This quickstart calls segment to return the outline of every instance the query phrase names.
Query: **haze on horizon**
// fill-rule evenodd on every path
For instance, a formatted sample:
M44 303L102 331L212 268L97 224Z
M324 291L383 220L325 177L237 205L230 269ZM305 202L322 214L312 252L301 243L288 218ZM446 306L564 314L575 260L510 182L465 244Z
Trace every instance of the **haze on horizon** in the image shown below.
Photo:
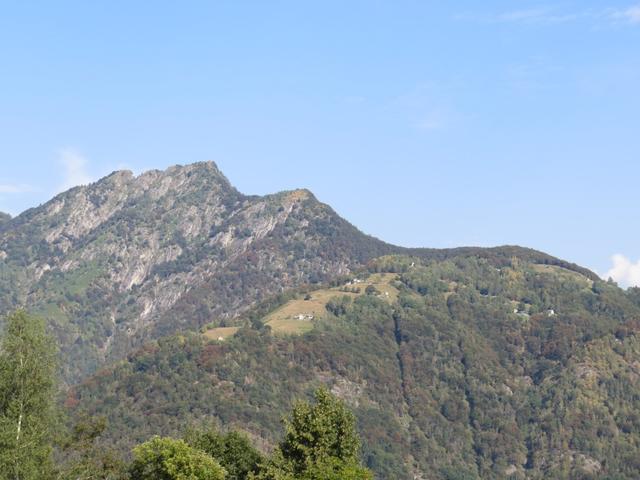
M0 159L0 210L16 214L71 186L90 182L118 168L137 171L212 159L241 192L261 194L304 186L365 232L399 245L436 247L517 244L542 250L611 276L623 286L640 285L640 257L637 194L640 175L640 94L640 5L636 1L539 3L494 1L482 3L464 1L443 5L419 1L333 2L190 2L187 6L161 2L151 8L117 1L106 4L63 1L48 5L6 5L0 20Z

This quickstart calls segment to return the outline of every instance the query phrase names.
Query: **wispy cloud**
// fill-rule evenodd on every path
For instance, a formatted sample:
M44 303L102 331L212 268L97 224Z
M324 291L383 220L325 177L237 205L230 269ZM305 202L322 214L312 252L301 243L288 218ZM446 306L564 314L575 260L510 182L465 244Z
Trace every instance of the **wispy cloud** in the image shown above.
M570 11L565 10L557 6L543 6L492 13L468 13L455 16L460 20L468 20L486 23L502 23L550 25L582 21L589 21L600 24L607 23L624 23L640 25L640 3L626 7L617 9L612 8L590 9L585 9Z
M556 24L569 22L593 16L593 12L586 10L578 12L564 12L554 7L547 6L513 10L495 13L468 13L455 16L459 20L467 20L485 23L518 23L541 24Z
M35 191L35 188L29 185L25 184L0 184L0 194L15 194L26 193Z
M640 4L637 4L624 9L617 10L612 13L612 17L616 19L624 21L631 24L636 24L640 25Z
M576 20L582 17L587 16L587 12L575 13L563 13L549 7L537 8L504 12L494 16L495 21L506 23L511 22L546 23L544 24L563 23Z
M612 261L613 265L611 269L602 276L606 279L611 278L623 287L640 286L640 260L635 263L624 255L620 254L612 255Z
M60 192L76 186L91 183L93 180L92 176L87 172L88 161L83 155L76 150L71 148L67 148L59 151L59 162L63 168L63 182L59 188Z

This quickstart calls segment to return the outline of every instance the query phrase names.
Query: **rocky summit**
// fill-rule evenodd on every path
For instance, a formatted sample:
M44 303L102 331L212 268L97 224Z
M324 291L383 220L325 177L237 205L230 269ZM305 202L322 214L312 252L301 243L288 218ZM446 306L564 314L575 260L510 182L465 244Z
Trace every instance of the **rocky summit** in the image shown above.
M107 361L118 358L147 340L182 329L196 328L211 321L225 322L264 298L289 288L345 274L373 257L390 252L392 247L360 232L306 190L295 190L262 197L242 195L233 187L212 161L134 175L128 171L117 171L95 183L71 189L13 219L3 217L0 227L0 268L2 272L0 306L4 312L23 304L49 319L65 357L65 378L75 381Z

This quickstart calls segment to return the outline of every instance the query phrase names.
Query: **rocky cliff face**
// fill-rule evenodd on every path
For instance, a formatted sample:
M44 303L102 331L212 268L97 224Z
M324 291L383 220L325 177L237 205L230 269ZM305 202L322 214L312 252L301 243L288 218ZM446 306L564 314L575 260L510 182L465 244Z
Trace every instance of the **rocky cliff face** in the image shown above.
M137 177L127 171L116 172L93 184L69 190L44 204L0 225L0 268L4 276L0 286L0 305L4 311L22 305L47 317L59 338L65 361L67 379L74 380L95 369L106 360L119 358L141 342L185 328L196 328L207 322L226 322L256 302L283 289L347 273L367 260L393 248L358 231L303 189L262 197L242 195L234 188L212 162L147 172Z

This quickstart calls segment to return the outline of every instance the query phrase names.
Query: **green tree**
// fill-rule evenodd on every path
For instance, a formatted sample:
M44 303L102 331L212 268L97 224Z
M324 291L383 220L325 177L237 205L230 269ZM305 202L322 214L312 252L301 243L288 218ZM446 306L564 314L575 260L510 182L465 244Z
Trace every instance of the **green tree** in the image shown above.
M185 441L168 438L155 437L133 449L134 459L130 468L130 480L223 480L225 476L225 471L214 459L205 453L188 445Z
M259 470L259 466L264 460L260 452L253 447L247 437L240 433L232 431L225 434L221 434L214 429L204 431L193 431L188 433L185 439L191 446L204 452L219 461L227 473L226 480L244 480L248 478L251 473L256 474Z
M368 295L378 295L380 292L378 290L375 286L370 284L365 289L365 294Z
M372 478L371 472L361 466L358 458L360 443L355 427L355 417L344 404L325 389L318 389L315 394L316 403L312 405L303 401L297 403L294 407L290 418L285 421L285 437L266 466L259 478L273 480L366 480Z
M54 379L55 365L55 353L54 342L46 333L44 320L30 315L20 309L7 317L0 355L0 479L22 480L35 479L41 480L50 477L52 468L51 457L55 414L54 407L55 385Z
M107 427L107 421L105 417L81 417L74 425L68 439L63 443L63 448L66 458L60 474L61 478L72 480L115 480L123 478L124 464L114 450L95 444Z

